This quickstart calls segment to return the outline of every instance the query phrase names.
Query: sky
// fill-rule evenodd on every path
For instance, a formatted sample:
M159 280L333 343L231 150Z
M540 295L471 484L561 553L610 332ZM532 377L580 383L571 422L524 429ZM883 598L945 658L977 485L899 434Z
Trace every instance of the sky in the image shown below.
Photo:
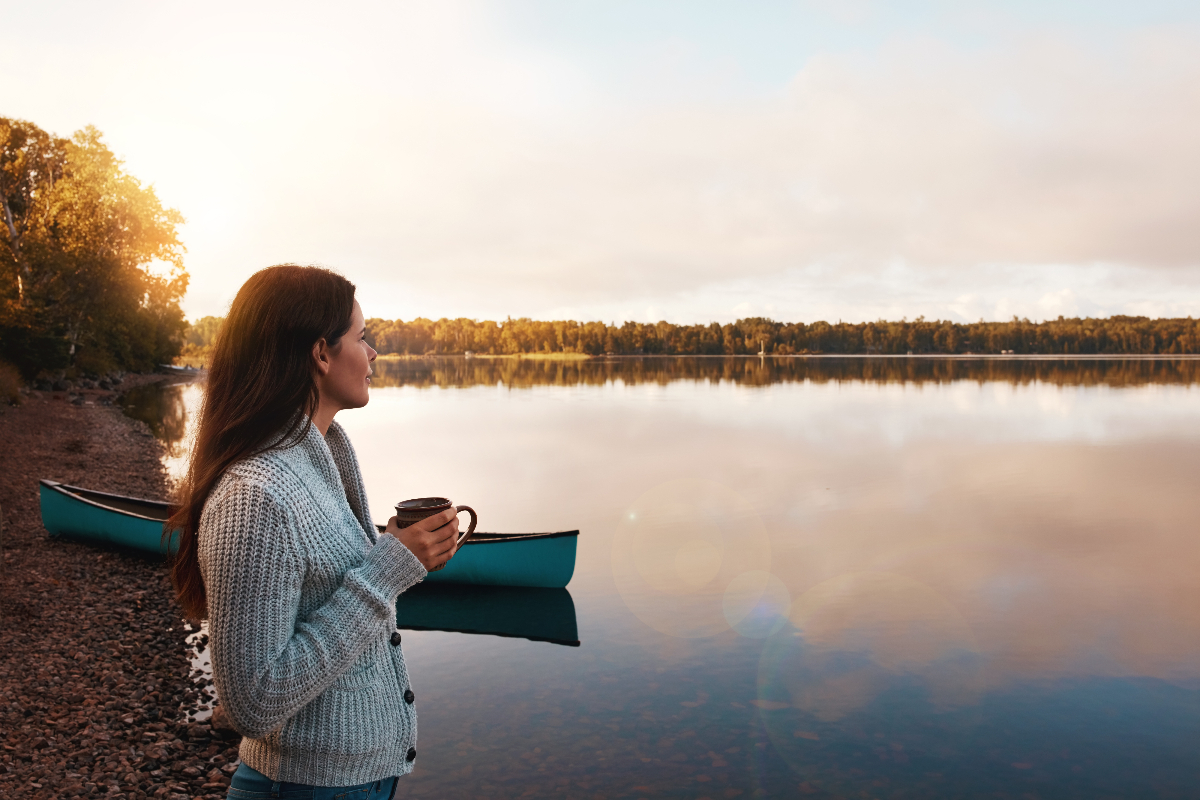
M726 322L754 315L789 321L937 318L961 321L1089 315L1200 316L1200 4L1175 0L952 1L944 0L517 0L478 2L73 2L2 3L0 115L26 119L62 136L94 124L130 171L187 218L181 230L191 285L183 307L190 318L224 313L239 285L256 270L277 262L313 263L335 268L356 283L367 316Z

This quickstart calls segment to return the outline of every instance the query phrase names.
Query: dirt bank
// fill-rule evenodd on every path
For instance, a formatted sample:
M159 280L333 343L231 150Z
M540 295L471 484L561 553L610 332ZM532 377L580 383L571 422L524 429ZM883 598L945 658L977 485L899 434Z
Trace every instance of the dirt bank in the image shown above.
M142 425L103 405L112 396L90 389L85 392L32 392L20 407L5 407L0 415L0 504L4 520L0 555L0 797L223 797L236 757L237 738L182 721L199 694L191 680L187 645L162 562L125 551L50 539L41 525L37 487L41 477L113 492L162 499L167 493L167 479L160 465L161 446ZM121 389L149 380L142 376L128 376Z

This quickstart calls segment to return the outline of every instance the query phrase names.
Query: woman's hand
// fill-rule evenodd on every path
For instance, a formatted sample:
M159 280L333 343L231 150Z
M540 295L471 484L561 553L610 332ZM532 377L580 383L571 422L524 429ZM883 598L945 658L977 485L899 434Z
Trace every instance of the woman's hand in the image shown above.
M445 564L456 553L459 525L457 513L453 507L421 520L406 528L399 529L395 515L389 519L385 532L394 535L418 558L427 571L431 572Z

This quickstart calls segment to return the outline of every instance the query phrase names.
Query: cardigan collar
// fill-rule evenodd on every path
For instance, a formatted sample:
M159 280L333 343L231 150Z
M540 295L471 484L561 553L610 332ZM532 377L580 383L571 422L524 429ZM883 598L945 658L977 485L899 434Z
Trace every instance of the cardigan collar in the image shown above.
M327 435L322 436L317 426L306 422L308 430L296 446L306 455L313 466L331 489L340 486L354 516L370 543L376 543L378 535L369 510L360 468L355 452L342 426L335 421L330 424Z

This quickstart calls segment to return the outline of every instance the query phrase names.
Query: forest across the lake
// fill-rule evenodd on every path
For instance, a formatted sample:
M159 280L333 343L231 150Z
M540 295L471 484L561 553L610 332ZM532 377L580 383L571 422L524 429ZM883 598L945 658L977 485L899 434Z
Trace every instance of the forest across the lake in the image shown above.
M637 355L903 355L907 354L1180 355L1200 353L1200 320L1190 318L1162 319L1115 315L1108 318L1061 318L1040 323L1018 318L1005 322L961 323L923 319L856 323L836 322L790 323L752 317L725 324L676 325L669 322L608 324L601 322L543 321L521 318L499 322L464 319L367 320L367 341L382 355L518 355L522 354ZM203 363L221 325L221 317L205 317L193 323L187 333L182 362Z

